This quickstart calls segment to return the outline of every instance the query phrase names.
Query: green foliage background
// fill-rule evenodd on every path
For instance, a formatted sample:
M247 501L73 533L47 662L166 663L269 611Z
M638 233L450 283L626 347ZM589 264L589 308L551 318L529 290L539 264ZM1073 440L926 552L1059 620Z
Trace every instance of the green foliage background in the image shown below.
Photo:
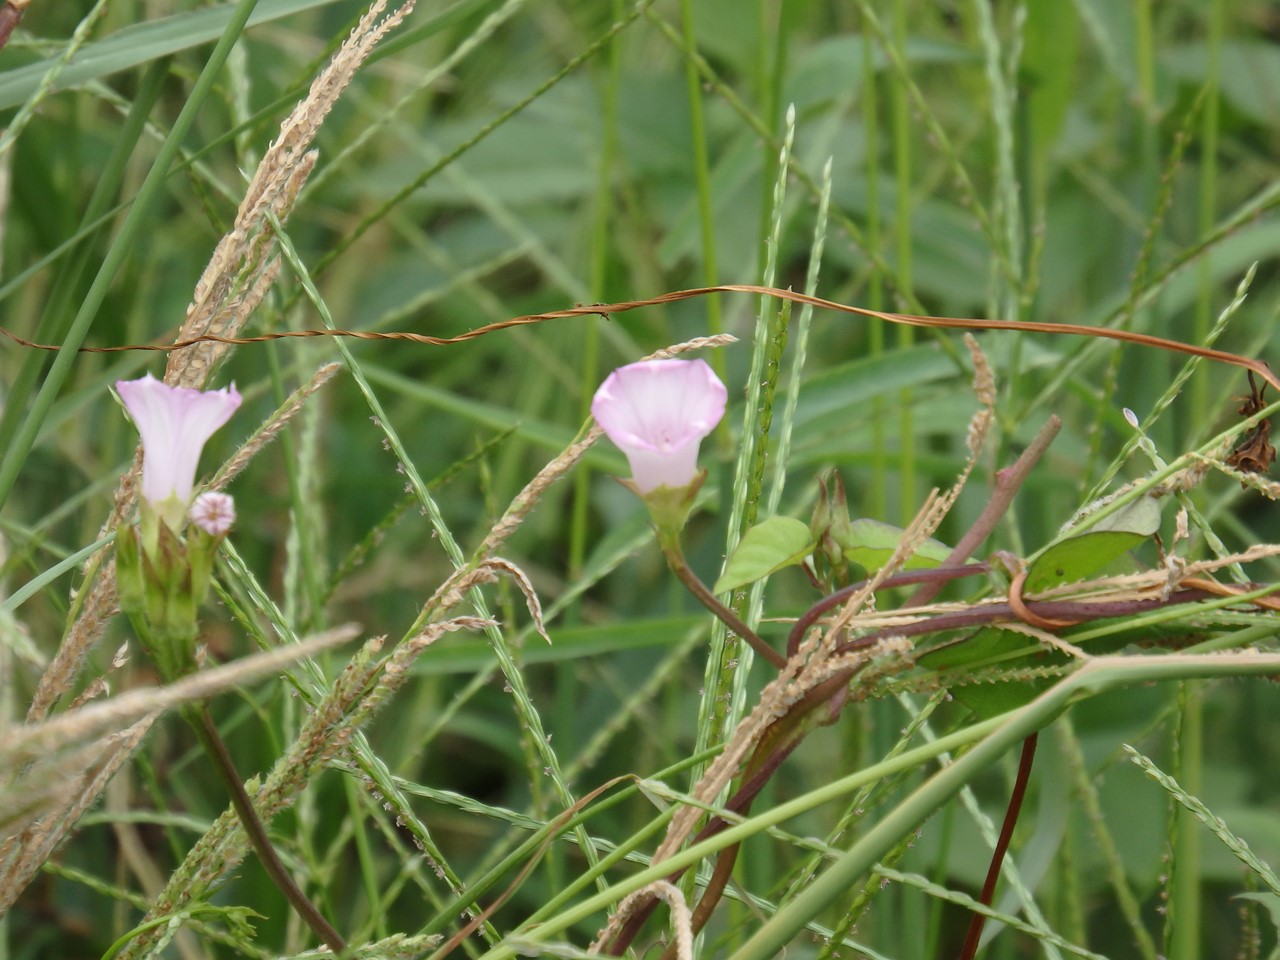
M830 160L831 216L817 292L831 300L904 312L1112 325L1202 343L1253 263L1257 274L1216 346L1269 358L1280 241L1280 19L1263 0L1012 2L693 0L681 2L426 1L367 63L319 134L320 160L287 229L339 327L448 336L517 315L718 283L761 283L772 255L777 286L804 287L824 166ZM128 1L99 5L83 47L48 94L37 89L91 4L36 0L0 60L0 104L15 136L3 140L1 324L20 336L60 343L105 256L125 254L84 343L165 342L183 319L192 289L278 124L363 8L346 0L264 0L181 143L182 153L125 250L116 233L225 23L230 5ZM1207 831L1193 873L1171 888L1169 838L1197 830L1122 754L1122 741L1157 759L1273 864L1280 861L1277 689L1251 679L1198 687L1138 686L1074 708L1041 755L1015 850L1052 928L1106 957L1140 956L1111 880L1121 874L1151 938L1178 957L1266 956L1275 928L1230 897L1253 881ZM488 589L567 782L578 796L614 775L656 773L695 751L711 623L666 572L638 501L606 476L626 473L622 456L603 443L543 501L503 553L529 573L550 615L551 647L530 633L523 599L507 584ZM532 474L574 437L603 374L668 344L724 330L741 338L713 358L730 387L731 415L704 447L711 496L687 533L686 554L708 583L720 573L752 336L777 305L726 294L613 316L552 321L446 347L353 341L351 351L464 550L472 550ZM351 377L340 374L236 483L236 551L297 634L350 620L398 637L451 568ZM823 468L842 472L854 514L902 524L961 468L973 397L959 340L819 311L813 319L780 512L807 518ZM452 634L418 658L413 680L367 731L456 875L472 879L529 827L563 809L482 636ZM1026 556L1050 541L1112 465L1121 483L1151 470L1120 410L1146 417L1185 359L1104 341L998 333L980 337L998 375L998 427L971 486L937 535L951 543L976 519L991 481L1054 412L1065 426L989 547ZM226 802L186 731L173 722L158 730L0 926L0 958L100 956L140 920L140 907ZM161 366L151 353L79 355L50 409L31 412L50 355L0 345L6 594L93 542L136 441L107 386ZM360 941L422 930L449 897L409 836L345 768L320 777L272 832L325 911ZM858 705L796 752L764 803L779 803L884 755L913 714L893 698ZM246 406L205 452L210 469L337 349L330 340L239 347L217 379L239 384ZM893 883L849 935L878 957L952 956L968 913L912 883ZM39 672L24 643L48 658L66 629L73 564L6 619L0 717L19 720ZM1246 386L1239 370L1202 363L1148 435L1167 461L1229 427ZM242 771L266 770L296 732L303 707L280 682L221 697L215 708ZM216 899L257 910L256 935L178 943L183 956L273 956L300 952L308 941L254 861L239 868ZM972 894L990 855L960 804L934 817L896 867ZM1273 503L1214 474L1191 497L1229 551L1280 538ZM792 841L754 837L737 873L742 888L769 899L807 854ZM513 926L584 869L576 849L561 843L494 919ZM288 268L248 333L322 325ZM736 900L712 928L703 955L727 956L760 921ZM591 833L618 843L650 821L654 808L634 797L591 823ZM815 598L795 570L770 582L766 614L793 617ZM211 656L233 659L252 647L224 608L206 621ZM95 186L118 148L129 158L105 218L83 226ZM793 168L782 208L773 203L787 108L795 107ZM974 782L978 802L999 821L1012 767ZM1054 955L1030 936L1005 930L985 956ZM136 145L123 139L130 104L152 83L159 91ZM823 808L786 827L791 836L826 836L841 811ZM94 655L99 673L130 634L119 617ZM153 680L136 657L112 682L125 688ZM885 787L883 810L925 774L920 770ZM820 956L818 938L797 943L789 956ZM962 723L961 709L943 704L935 723ZM1276 579L1274 561L1250 567L1252 580ZM602 917L571 931L584 947Z

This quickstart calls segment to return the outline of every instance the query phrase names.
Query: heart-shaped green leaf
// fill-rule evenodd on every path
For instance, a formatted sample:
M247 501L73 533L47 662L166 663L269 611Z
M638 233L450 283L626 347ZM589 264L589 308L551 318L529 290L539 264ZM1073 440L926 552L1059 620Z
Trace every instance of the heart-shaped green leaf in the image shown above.
M723 593L763 578L781 568L801 563L813 551L814 543L808 524L790 517L774 516L748 530L734 552L713 589L714 593Z

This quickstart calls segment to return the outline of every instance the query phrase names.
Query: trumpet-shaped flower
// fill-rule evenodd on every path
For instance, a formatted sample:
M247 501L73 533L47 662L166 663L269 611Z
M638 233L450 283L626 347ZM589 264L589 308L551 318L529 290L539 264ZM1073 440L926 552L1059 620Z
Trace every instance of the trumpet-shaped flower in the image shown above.
M179 518L191 498L199 458L204 445L211 435L230 418L243 400L233 385L213 392L166 385L149 374L137 380L117 382L116 388L140 434L143 446L142 496L153 508L173 500L180 505Z
M627 455L636 489L643 495L663 486L673 489L687 488L698 477L697 458L701 440L713 430L724 414L727 395L724 385L704 361L668 360L641 361L615 369L598 389L592 403L591 412L606 434Z

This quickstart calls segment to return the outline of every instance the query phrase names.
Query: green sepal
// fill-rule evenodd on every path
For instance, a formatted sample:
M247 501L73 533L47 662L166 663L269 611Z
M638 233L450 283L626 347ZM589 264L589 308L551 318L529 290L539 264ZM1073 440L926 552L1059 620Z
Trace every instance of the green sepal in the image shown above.
M160 524L175 534L183 529L187 522L187 516L188 504L172 495L167 498L151 506L159 518Z
M645 502L658 534L660 543L678 537L686 523L698 493L708 474L705 469L700 471L686 487L674 488L663 485L642 494L632 481L623 478L618 481L634 492Z
M144 611L145 595L145 586L142 557L137 530L131 525L123 523L117 532L116 544L116 578L121 609L129 616L141 615Z
M204 603L212 579L214 556L223 537L214 537L193 524L188 535L187 546L187 553L190 569L191 596L197 605Z
M194 648L198 629L197 614L198 600L193 596L191 571L186 544L164 524L160 523L157 529L157 545L153 554L141 553L144 599L141 617L131 617L140 638L163 678L171 682L195 669Z

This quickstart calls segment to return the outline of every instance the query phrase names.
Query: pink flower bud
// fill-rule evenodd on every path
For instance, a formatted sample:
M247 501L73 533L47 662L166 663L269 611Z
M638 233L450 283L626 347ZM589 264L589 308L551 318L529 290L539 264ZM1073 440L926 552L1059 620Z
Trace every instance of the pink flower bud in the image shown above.
M141 436L144 453L142 477L142 496L154 506L173 498L185 506L191 498L199 457L205 443L214 432L227 421L243 400L233 385L213 392L166 385L149 374L137 380L117 382L116 388Z
M591 412L606 434L627 455L636 487L642 495L662 486L677 489L687 487L698 476L697 458L701 440L715 428L725 411L727 393L724 386L704 360L669 360L640 361L614 370L595 393Z
M192 523L211 536L222 536L229 532L236 518L233 498L227 494L219 492L204 492L197 497L188 512L188 517Z

